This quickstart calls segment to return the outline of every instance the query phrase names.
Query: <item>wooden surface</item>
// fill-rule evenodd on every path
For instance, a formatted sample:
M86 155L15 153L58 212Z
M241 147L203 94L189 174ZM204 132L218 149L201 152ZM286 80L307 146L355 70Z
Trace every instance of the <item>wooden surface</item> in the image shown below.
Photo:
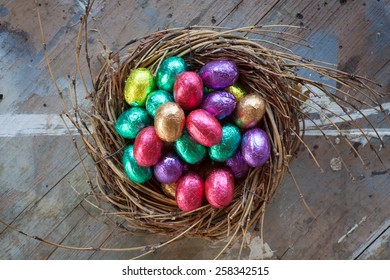
M34 1L0 0L0 120L4 123L0 128L0 219L25 232L61 244L83 247L110 247L123 248L165 241L166 237L149 235L133 236L116 228L106 216L92 208L83 198L88 189L87 181L70 136L63 133L56 124L62 108L45 64ZM156 0L134 1L108 1L98 0L92 11L95 20L90 22L90 27L99 29L106 45L113 51L129 40L164 28L194 25L213 25L236 27L258 24L290 24L305 27L295 32L308 40L313 49L290 45L294 51L308 58L323 60L337 64L339 69L369 77L381 83L383 92L390 93L390 0L335 1L284 1L280 0L258 1L160 1ZM265 215L264 241L266 245L266 257L276 259L390 259L390 176L383 169L367 145L356 142L355 146L369 163L368 168L364 169L344 141L337 145L356 180L351 181L344 167L341 171L332 171L329 162L337 155L322 137L306 136L307 144L319 159L325 173L320 173L306 151L302 151L291 167L306 200L318 219L312 220L288 174ZM38 1L53 72L62 91L67 94L70 88L68 76L74 77L76 73L74 52L79 20L84 8L84 1L70 0ZM80 251L60 249L26 237L0 224L0 259L126 259L135 256L136 252L96 251ZM204 240L183 239L144 257L156 259L208 259L216 256L224 242L215 244ZM94 71L98 70L97 56L101 50L98 33L92 31L89 39ZM261 258L259 238L257 236L244 251L242 258ZM382 117L373 115L371 118L379 128L389 129ZM384 162L390 167L389 148L380 151ZM233 247L222 258L237 258L237 248ZM79 80L76 81L81 101L85 97ZM14 130L5 124L17 116ZM93 165L86 159L86 168L93 172ZM383 104L389 104L389 95L383 99ZM384 137L385 144L390 145L389 137ZM43 115L35 121L32 115Z

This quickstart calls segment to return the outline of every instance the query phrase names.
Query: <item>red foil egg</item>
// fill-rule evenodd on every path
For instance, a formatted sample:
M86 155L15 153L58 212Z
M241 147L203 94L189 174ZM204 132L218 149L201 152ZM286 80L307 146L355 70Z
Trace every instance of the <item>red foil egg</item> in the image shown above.
M205 182L205 192L207 201L215 208L221 208L225 207L230 204L233 198L234 194L234 179L232 174L228 170L222 169L216 169L210 173L207 178Z
M199 143L205 146L210 147L219 143L222 139L222 128L218 120L208 112L202 109L198 109L191 112L188 116L186 120L186 127L190 135Z
M201 177L194 173L188 173L181 178L177 183L176 194L176 201L178 206L181 210L186 212L194 210L202 206L204 194L204 183Z
M180 74L177 78L173 89L174 93L174 98L175 102L179 104L183 109L190 110L197 108L200 104L202 100L203 96L203 83L201 77L195 72L191 72L187 71Z
M153 126L148 126L140 131L135 139L134 146L134 157L138 165L145 167L155 165L159 160L161 156L163 146L163 142L157 135Z

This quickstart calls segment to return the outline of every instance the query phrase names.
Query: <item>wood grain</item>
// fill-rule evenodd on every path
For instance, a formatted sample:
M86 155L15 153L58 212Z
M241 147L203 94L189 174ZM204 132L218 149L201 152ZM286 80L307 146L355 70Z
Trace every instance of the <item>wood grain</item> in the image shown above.
M390 92L390 1L347 1L343 5L338 1L238 1L108 1L98 0L92 12L95 19L89 23L91 29L98 28L102 35L90 30L89 39L94 74L100 68L96 58L102 49L100 39L111 50L115 50L130 40L164 28L193 25L216 25L234 27L258 24L290 24L304 27L293 32L305 38L314 49L306 48L272 38L266 40L285 44L304 57L323 60L337 64L338 69L366 76L382 83L384 92ZM308 145L319 159L326 172L322 175L314 165L307 152L302 151L290 167L299 182L303 195L317 217L314 221L303 205L288 174L266 213L264 239L273 251L273 259L353 259L357 251L359 258L389 258L388 229L383 228L390 215L389 175L384 173L367 146L356 146L369 163L366 170L343 141L337 146L356 179L352 182L345 169L336 173L329 168L329 161L337 155L322 137L306 138ZM153 235L133 236L114 227L104 214L93 209L72 190L71 185L83 192L88 190L87 180L69 136L26 136L11 138L0 137L0 218L22 230L58 243L83 247L106 247L123 248L165 241L166 237ZM2 1L0 17L0 93L3 97L0 102L0 114L60 114L62 107L44 62L41 40L33 1ZM40 9L46 37L48 54L60 89L67 95L71 93L68 76L76 77L74 54L79 18L83 11L83 1L40 1ZM127 259L137 255L133 252L76 251L56 248L22 236L0 226L0 259ZM182 239L143 258L149 259L212 259L224 244L192 239ZM76 79L78 95L83 107L85 94L79 79ZM381 118L373 115L372 119L378 127L388 128L388 124ZM223 258L237 258L237 250L234 246ZM390 162L388 150L382 150L382 155L388 167ZM246 248L242 257L249 258L251 248ZM88 170L93 171L92 163L86 160ZM390 102L389 94L382 101Z

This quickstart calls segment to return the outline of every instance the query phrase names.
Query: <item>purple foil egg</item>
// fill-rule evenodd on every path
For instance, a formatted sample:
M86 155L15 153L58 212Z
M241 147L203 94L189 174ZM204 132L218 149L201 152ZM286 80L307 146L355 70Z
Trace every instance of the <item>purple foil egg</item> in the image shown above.
M259 167L266 163L270 156L271 149L270 144L267 133L263 130L259 128L254 128L245 132L242 138L241 147L241 152L243 157L248 164L252 167Z
M237 151L233 156L226 161L226 165L230 170L235 178L239 179L244 177L248 174L250 166L248 164L245 160L240 151Z
M215 117L220 120L226 117L231 115L234 110L236 106L236 99L233 94L227 91L215 91L211 93L207 96L207 98L203 101L202 106L202 108L210 113Z
M171 152L163 156L160 160L154 167L154 175L157 180L161 183L166 184L170 184L176 182L181 176L183 172L183 164L180 159L176 154Z
M202 79L205 86L212 89L222 89L230 86L234 84L238 80L239 72L237 66L234 62L227 60L215 60L217 61L212 61L204 65L201 69L199 74Z

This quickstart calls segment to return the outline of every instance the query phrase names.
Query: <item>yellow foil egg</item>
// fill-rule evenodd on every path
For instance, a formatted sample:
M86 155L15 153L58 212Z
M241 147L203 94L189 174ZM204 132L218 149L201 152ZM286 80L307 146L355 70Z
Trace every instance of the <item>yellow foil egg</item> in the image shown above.
M185 124L185 115L183 109L179 105L174 102L168 102L163 104L158 108L156 112L155 123L155 129L157 134L161 140L168 142L173 142L180 138Z
M149 70L145 68L137 68L131 72L126 81L124 92L124 97L127 103L132 106L144 106L148 96L155 88L155 83L153 73Z
M163 191L167 196L168 197L175 200L176 194L177 183L175 182L176 183L166 184L161 184L161 187Z
M235 112L235 123L241 128L247 129L255 126L263 117L265 113L266 103L264 99L257 94L250 94L244 96L237 104Z
M245 94L246 96L246 91L244 90L240 84L236 83L224 89L227 91L231 93L235 96L237 102L241 100L242 99Z

